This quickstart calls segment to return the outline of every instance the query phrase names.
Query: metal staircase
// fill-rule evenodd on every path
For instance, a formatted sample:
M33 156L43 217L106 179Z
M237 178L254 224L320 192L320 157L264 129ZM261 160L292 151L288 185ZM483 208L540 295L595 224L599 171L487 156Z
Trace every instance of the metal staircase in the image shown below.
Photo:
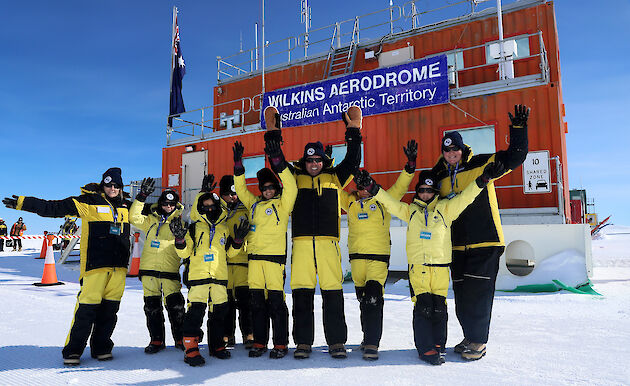
M326 72L324 75L324 79L334 76L346 74L353 71L359 37L359 28L358 17L355 21L351 38L349 45L341 47L341 36L339 24L334 29L326 65ZM334 42L337 38L337 48L334 47Z

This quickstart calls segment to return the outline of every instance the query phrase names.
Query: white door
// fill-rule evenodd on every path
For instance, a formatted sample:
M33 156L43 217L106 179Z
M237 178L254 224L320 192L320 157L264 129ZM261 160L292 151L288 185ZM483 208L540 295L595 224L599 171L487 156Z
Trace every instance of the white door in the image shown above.
M202 181L205 174L207 174L207 150L187 153L182 154L182 203L185 207L184 216L185 220L189 218L190 208L192 207L195 196L200 192Z

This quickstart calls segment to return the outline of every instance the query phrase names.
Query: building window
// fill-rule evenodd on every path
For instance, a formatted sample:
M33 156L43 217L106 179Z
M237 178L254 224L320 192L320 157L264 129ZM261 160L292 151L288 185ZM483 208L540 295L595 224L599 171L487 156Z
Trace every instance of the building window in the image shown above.
M340 144L342 145L334 145L333 148L332 157L335 161L335 165L338 165L344 158L346 154L347 150L347 148L345 144ZM361 161L359 167L364 167L364 147L362 143L361 145Z
M517 59L530 56L529 37L504 40L504 52L507 58ZM486 44L486 63L489 64L498 63L500 58L499 43L496 42ZM459 61L458 64L458 69L459 67Z
M461 51L457 52L447 53L447 65L449 68L460 70L464 69L464 66L463 51Z
M265 158L264 154L259 156L243 158L243 165L245 169L245 178L256 178L256 172L265 167Z
M458 131L461 135L464 143L472 148L473 154L490 154L496 152L495 139L495 131L494 126L482 126L478 127L474 127L454 130L445 131L444 134L454 131Z

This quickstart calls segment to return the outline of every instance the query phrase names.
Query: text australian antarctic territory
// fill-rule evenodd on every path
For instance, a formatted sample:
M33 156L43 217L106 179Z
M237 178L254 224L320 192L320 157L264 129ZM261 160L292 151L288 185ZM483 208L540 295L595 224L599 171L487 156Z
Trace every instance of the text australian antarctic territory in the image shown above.
M266 106L274 106L279 110L284 127L301 126L338 120L341 113L353 105L360 106L365 116L404 110L445 103L449 101L446 55L442 55L390 67L355 73L332 79L269 92L264 95L262 112Z

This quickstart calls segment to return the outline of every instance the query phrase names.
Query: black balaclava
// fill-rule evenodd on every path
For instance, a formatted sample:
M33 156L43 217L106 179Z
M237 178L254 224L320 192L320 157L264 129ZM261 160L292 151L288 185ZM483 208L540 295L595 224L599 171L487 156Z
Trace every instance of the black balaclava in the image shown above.
M221 208L219 196L215 193L204 193L199 199L197 204L197 208L200 214L212 223L215 224L221 214L222 210ZM207 211L206 207L203 206L203 202L208 199L212 199L214 205L214 209L210 211Z

